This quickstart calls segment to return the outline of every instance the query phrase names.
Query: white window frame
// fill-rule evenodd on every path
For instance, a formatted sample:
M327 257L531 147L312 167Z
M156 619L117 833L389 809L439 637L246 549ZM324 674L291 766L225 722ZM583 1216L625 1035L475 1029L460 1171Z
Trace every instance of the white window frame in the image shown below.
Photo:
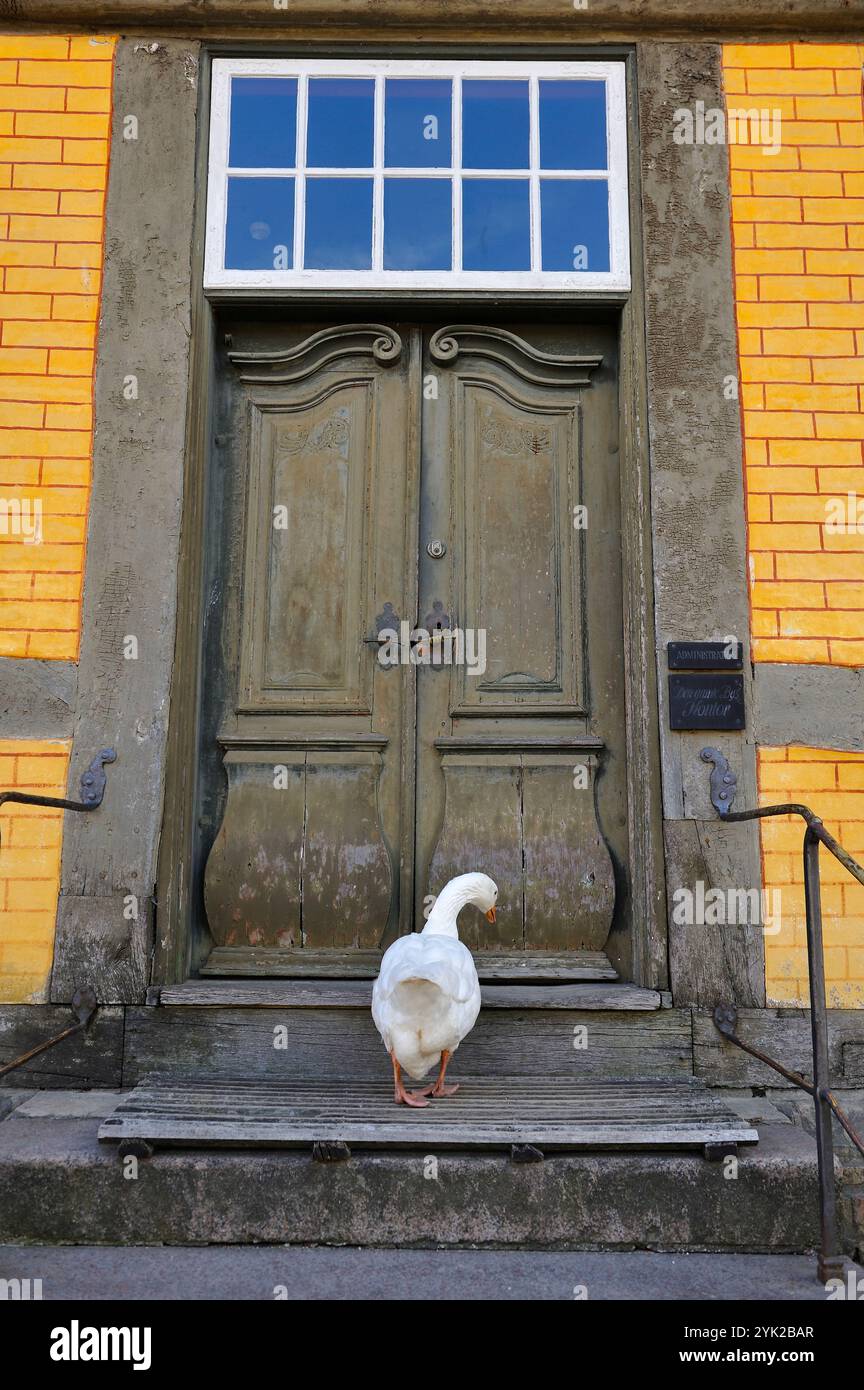
M213 61L204 283L206 289L402 289L477 290L593 293L630 290L626 94L623 62L593 62L385 60L295 60L247 58ZM310 77L363 77L375 80L375 168L358 172L373 180L373 268L369 270L241 270L224 268L228 176L231 78L236 77L296 77L299 84L297 150L305 155L304 85ZM387 177L451 177L454 183L453 214L454 249L461 266L461 136L460 83L463 78L517 78L529 81L531 237L532 270L492 272L453 270L388 271L381 268L381 212L385 171L383 165L384 81L385 77L453 78L451 169L444 171L386 169ZM542 170L542 178L608 178L609 202L610 265L609 271L544 271L539 268L539 80L573 77L606 82L607 170ZM292 176L295 180L294 267L303 248L306 170L299 159L293 169L244 169L248 177ZM525 178L525 171L483 169L483 177ZM357 170L326 170L327 176L358 176Z

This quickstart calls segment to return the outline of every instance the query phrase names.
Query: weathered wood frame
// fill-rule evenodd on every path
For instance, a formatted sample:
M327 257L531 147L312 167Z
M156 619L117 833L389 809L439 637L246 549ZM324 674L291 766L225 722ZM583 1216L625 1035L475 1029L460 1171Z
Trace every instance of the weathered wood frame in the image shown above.
M632 959L626 972L640 987L665 988L668 982L666 910L660 791L660 757L654 642L647 419L647 375L645 354L635 49L631 46L567 47L567 57L621 59L626 71L632 284L631 293L608 292L582 297L545 295L542 311L564 314L578 304L579 310L620 317L620 446L627 746L628 833L632 885L630 903ZM248 291L204 292L203 279L210 62L213 56L241 56L239 47L214 44L202 49L197 166L200 195L193 236L193 336L187 430L177 629L172 686L164 817L160 846L153 984L175 984L189 977L200 964L195 948L189 868L195 848L195 751L200 692L202 529L206 512L206 463L210 441L208 406L212 384L217 313L220 304L248 300ZM434 291L377 291L373 297L377 314L452 313L456 307ZM302 302L304 314L314 305L369 305L369 292L343 291L280 291L270 297L288 305ZM486 291L465 291L457 300L462 316L467 305L489 311L538 302L532 292L503 295ZM496 48L493 57L560 58L560 47L510 46ZM267 45L267 53L297 56L298 47ZM468 56L469 50L441 45L441 55ZM400 50L407 56L426 51L414 45Z

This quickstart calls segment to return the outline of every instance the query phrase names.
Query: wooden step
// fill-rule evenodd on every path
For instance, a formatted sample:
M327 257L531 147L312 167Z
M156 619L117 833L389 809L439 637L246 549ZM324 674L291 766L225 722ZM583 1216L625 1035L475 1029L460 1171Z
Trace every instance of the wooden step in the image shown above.
M138 1085L100 1126L99 1141L121 1144L121 1154L132 1140L156 1147L221 1147L310 1148L323 1145L363 1149L422 1149L497 1150L530 1145L542 1151L683 1149L724 1150L757 1142L759 1133L731 1111L700 1082L659 1080L600 1082L475 1076L461 1079L459 1094L417 1110L395 1104L388 1081L354 1083L307 1081L277 1083L238 1079L225 1081L179 1078L149 1078Z
M379 971L382 951L362 951L290 950L272 947L224 948L216 947L200 971L205 977L223 976L354 979L374 979ZM481 982L493 983L522 981L533 984L615 980L619 977L604 952L575 951L568 953L516 951L503 953L477 952L475 958Z
M374 980L346 979L252 979L220 980L208 978L186 981L179 985L162 987L158 992L158 1002L164 1006L270 1008L321 1008L370 1009ZM666 1002L660 992L614 981L610 983L488 984L480 986L483 1009L557 1009L603 1011L652 1011L662 1008Z
M127 1008L124 1035L124 1084L133 1085L152 1075L183 1074L229 1079L256 1075L261 1082L282 1082L291 1076L352 1082L375 1081L389 1077L389 1060L367 1005L335 1009L321 1006L272 1008L192 1004ZM694 1074L691 1013L689 1009L667 1008L637 1009L548 1007L484 1007L454 1060L457 1081L462 1074L507 1077L563 1076L569 1080L639 1079L649 1075L677 1079Z

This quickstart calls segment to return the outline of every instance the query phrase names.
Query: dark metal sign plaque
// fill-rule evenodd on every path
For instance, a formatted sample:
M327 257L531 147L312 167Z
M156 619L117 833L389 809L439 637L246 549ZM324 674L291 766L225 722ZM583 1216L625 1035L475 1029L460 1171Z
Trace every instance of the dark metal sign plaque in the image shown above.
M743 663L743 647L741 643L725 643L721 641L669 641L667 645L668 670L720 670L741 671Z
M718 674L683 675L669 674L669 724L672 730L741 730L745 728L744 687L743 676Z

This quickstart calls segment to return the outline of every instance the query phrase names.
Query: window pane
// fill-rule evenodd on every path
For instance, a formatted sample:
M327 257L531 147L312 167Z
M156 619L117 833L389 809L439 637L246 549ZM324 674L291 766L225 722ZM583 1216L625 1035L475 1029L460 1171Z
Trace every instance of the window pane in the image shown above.
M466 179L463 183L463 269L468 270L486 271L505 270L514 271L530 269L530 230L529 185L527 180Z
M462 168L495 169L527 169L529 162L529 110L527 81L467 80L463 83L463 143Z
M564 80L540 80L539 87L540 162L543 169L607 169L605 86L604 81Z
M385 163L388 167L433 168L449 167L451 162L451 81L447 80L388 79L385 85Z
M229 178L228 183L225 260L225 267L237 269L291 269L293 256L294 182L292 178L253 178Z
M296 155L296 109L297 79L257 78L242 78L234 77L231 84L229 165L233 167L290 168L294 166Z
M549 271L606 271L610 270L608 188L607 179L541 179L542 269Z
M348 178L337 179L309 178L306 185L305 268L370 270L372 262L372 180Z
M452 235L451 180L438 178L418 179L391 179L385 179L384 218L384 269L389 270L450 270L452 266Z
M374 81L365 80L320 78L309 80L308 109L307 164L311 167L352 168L370 168L373 162Z

